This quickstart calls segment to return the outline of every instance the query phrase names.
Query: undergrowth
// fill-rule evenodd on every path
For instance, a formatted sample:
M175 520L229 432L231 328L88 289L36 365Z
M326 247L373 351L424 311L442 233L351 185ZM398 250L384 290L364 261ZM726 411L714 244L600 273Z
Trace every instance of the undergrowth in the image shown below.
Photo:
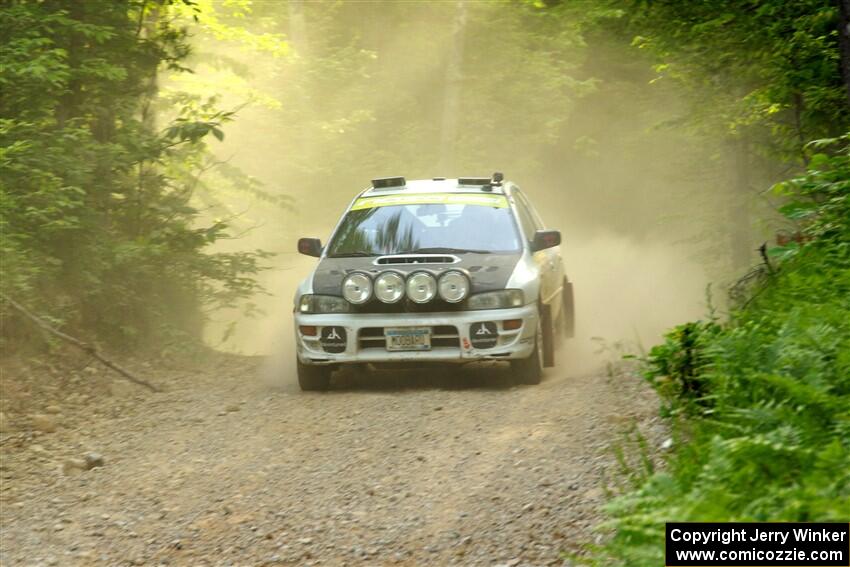
M663 467L641 476L639 485L616 496L608 505L609 521L602 527L612 534L607 543L594 549L586 562L596 565L663 565L665 521L847 521L850 514L850 145L850 137L816 142L811 147L824 152L813 156L807 174L776 186L773 190L789 199L782 211L800 230L786 245L768 251L764 271L726 322L713 320L692 322L676 327L643 360L644 375L662 398L662 414L669 420L674 442Z

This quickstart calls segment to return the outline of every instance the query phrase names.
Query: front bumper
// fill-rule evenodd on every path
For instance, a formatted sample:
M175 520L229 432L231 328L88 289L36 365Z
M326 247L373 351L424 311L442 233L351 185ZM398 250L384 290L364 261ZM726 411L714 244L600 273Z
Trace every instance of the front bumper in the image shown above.
M480 360L504 360L525 358L531 355L534 347L534 335L537 328L538 312L535 303L518 308L441 313L389 314L305 314L296 312L294 316L297 357L302 363L321 365L346 363L421 362L447 362L462 363ZM432 347L426 351L387 351L383 331L385 327L431 327ZM498 334L495 344L488 348L475 348L469 327L480 322L494 322ZM333 326L345 328L345 346L342 352L327 352L320 340L323 328ZM519 329L505 330L503 323L508 320L522 320ZM303 326L316 327L315 335L305 335L300 331Z

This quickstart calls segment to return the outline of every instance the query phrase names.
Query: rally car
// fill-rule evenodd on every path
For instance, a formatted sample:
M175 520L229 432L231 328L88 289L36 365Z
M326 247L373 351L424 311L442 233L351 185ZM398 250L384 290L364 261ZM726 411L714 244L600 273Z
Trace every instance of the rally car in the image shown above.
M404 177L377 178L353 199L324 247L318 238L300 238L297 251L320 259L314 270L300 285L293 300L298 381L302 390L320 390L328 388L333 370L347 364L384 364L465 363L484 360L509 361L519 383L539 384L544 367L554 365L556 338L573 336L573 287L566 277L560 252L561 232L547 228L520 189L497 172L490 177L406 181Z

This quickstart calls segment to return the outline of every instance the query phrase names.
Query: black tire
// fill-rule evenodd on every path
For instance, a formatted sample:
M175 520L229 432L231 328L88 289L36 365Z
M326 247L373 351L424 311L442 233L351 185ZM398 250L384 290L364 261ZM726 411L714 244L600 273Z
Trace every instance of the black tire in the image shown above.
M546 368L555 366L555 330L554 323L551 312L551 306L544 305L539 308L542 328L542 332L543 364Z
M300 359L297 363L297 373L299 385L302 391L323 391L329 388L332 369L328 366L310 365L301 364Z
M543 368L541 352L541 338L542 333L539 326L538 331L535 336L534 349L529 357L523 359L511 360L511 366L515 381L520 384L537 385L542 381Z
M562 310L560 320L560 331L563 339L568 339L573 338L575 333L575 318L574 303L573 284L565 279L563 286L562 297Z

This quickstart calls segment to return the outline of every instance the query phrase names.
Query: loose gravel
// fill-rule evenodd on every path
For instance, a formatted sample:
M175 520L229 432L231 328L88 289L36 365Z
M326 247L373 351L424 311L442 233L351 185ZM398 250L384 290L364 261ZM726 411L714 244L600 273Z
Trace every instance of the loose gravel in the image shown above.
M288 377L282 387L272 388L260 378L261 360L224 355L206 370L166 373L158 378L170 387L160 395L112 385L104 396L69 394L39 410L35 419L15 418L0 435L0 565L563 565L586 544L599 540L600 507L606 500L606 482L617 476L614 449L628 429L636 426L656 445L664 438L653 394L632 376L574 375L559 369L550 370L541 386L513 386L509 370L499 367L450 370L347 372L337 377L333 392L302 394Z

